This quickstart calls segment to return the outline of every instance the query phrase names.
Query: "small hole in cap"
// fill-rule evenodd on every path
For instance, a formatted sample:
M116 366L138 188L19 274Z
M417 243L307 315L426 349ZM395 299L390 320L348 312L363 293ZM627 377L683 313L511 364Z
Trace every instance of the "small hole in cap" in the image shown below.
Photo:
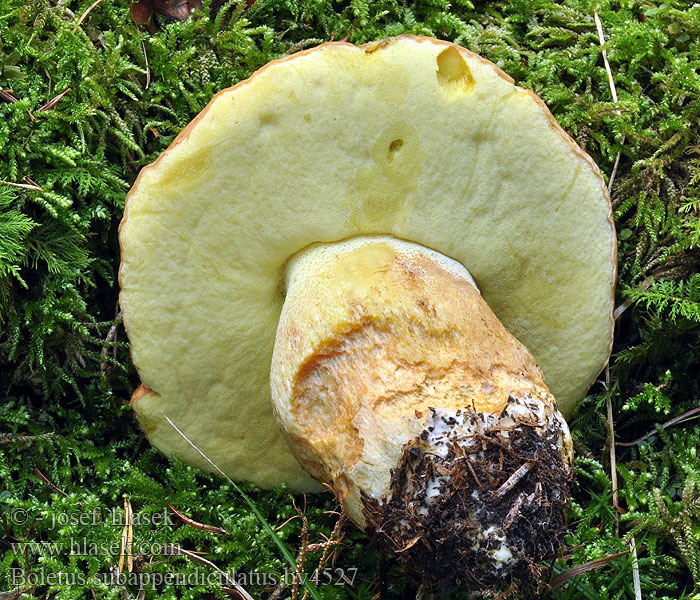
M393 160L394 154L401 149L404 144L402 139L399 138L392 141L389 146L388 157L389 161Z
M474 89L475 81L465 60L458 49L454 46L450 46L444 50L438 55L437 60L438 69L437 73L438 83L446 94L469 93Z

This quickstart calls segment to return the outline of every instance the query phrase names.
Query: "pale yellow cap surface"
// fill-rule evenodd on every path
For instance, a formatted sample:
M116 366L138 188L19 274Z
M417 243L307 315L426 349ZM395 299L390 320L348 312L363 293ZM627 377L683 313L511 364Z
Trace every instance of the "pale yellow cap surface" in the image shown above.
M154 165L144 169L130 193L120 232L122 255L120 301L135 363L144 384L133 404L142 427L156 447L206 469L206 464L163 419L162 410L216 463L233 478L269 487L284 482L296 489L319 489L293 458L274 419L270 397L269 370L277 323L284 298L284 267L292 255L311 243L336 241L362 234L387 234L435 249L467 266L494 313L534 355L564 415L570 414L607 360L611 344L616 245L608 196L597 168L554 122L549 112L533 94L518 87L490 63L454 45L425 38L402 37L364 47L331 43L271 64L232 89L221 92Z

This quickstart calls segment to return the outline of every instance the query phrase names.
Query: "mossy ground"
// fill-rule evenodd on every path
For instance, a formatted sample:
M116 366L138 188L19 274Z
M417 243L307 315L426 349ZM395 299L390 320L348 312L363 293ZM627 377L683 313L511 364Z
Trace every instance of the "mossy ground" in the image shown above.
M616 448L620 508L614 510L606 406L610 401L618 440L630 441L698 405L700 362L700 4L669 1L508 0L497 3L447 2L259 0L251 7L235 0L210 19L206 2L200 19L171 23L157 17L153 34L132 22L128 0L103 0L79 23L91 0L0 0L0 89L7 90L0 99L0 181L0 195L0 529L0 595L45 598L227 598L229 585L205 576L214 569L185 554L166 555L171 545L197 552L223 570L247 575L243 585L255 596L267 598L286 567L283 555L239 493L228 483L167 460L149 447L133 422L127 400L137 382L117 314L118 227L125 193L141 167L154 159L217 91L242 79L270 60L326 40L346 38L357 43L407 32L451 39L490 59L545 100L564 128L592 155L608 178L620 156L611 192L620 242L618 304L629 306L619 319L607 384L596 384L571 423L577 447L577 479L569 512L568 554L554 564L554 573L627 550L634 535L638 562L629 553L571 579L550 593L550 598L634 598L634 574L638 573L643 599L700 597L700 428L690 419L633 445ZM391 556L383 557L349 527L337 560L319 575L319 594L325 598L413 597L417 589ZM291 552L298 551L304 532L290 493L245 488ZM118 585L103 580L119 563L125 497L141 520L134 527L134 572L180 577L140 592L137 580ZM306 507L310 541L320 541L335 524L332 500L309 497ZM225 528L226 534L199 529L173 518L158 522L167 502L197 521ZM614 103L593 18L599 13L618 99ZM321 548L308 554L306 570L317 563ZM70 92L42 110L48 102L70 88Z

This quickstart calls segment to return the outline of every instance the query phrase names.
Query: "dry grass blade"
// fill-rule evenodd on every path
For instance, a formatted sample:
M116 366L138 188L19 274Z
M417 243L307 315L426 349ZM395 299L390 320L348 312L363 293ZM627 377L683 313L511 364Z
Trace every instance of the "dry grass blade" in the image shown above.
M423 536L423 534L419 534L413 538L401 548L397 550L396 549L396 553L401 553L406 551L413 547Z
M636 543L634 536L632 536L629 541L630 548L632 556L632 567L633 587L635 595L635 600L642 600L641 583L638 558L637 554Z
M289 566L296 569L296 562L294 558L287 547L282 541L271 526L260 512L256 505L240 487L228 476L200 449L186 436L164 412L161 412L162 416L168 423L187 443L194 450L239 493L265 530L271 537L275 544L283 555L285 560ZM322 600L319 592L312 583L304 579L303 583L306 589L315 600Z
M605 40L601 22L598 13L594 11L594 18L599 39L602 50L602 55L604 64L608 77L608 81L613 101L617 104L618 98L612 72L609 63L605 46ZM608 189L612 189L618 167L621 154L618 150L608 184ZM622 145L625 141L624 135L622 139Z
M611 555L597 559L572 568L560 574L549 583L547 590L549 592L555 589L571 579L588 571L597 569L602 567L625 555L629 554L629 550Z
M594 18L599 38L599 40L602 50L602 55L612 96L614 102L618 102L618 98L615 85L614 80L607 56L607 52L605 48L605 40L601 22L598 13L594 11Z
M615 308L613 317L616 322L622 314L635 302L628 298L620 305ZM652 282L652 278L646 278L640 286L640 291L646 291L650 286Z
M658 427L665 429L700 417L700 407L696 407L678 416L673 418ZM636 445L644 441L656 433L656 429L649 432L643 436L631 442L617 442L616 446L627 447Z
M133 533L133 512L129 498L124 498L124 515L125 523L121 537L121 549L118 567L118 574L122 573L125 562L126 560L127 571L132 573L133 567L133 555L132 551Z
M145 43L142 39L142 47L144 56L146 71L146 80L145 89L148 90L150 85L151 75L149 61L146 49Z
M225 582L233 588L246 600L253 600L252 596L233 578L232 578L210 561L193 552L183 549L176 545L171 544L163 546L162 550L162 554L166 556L184 556L195 562L208 566L223 576Z
M32 191L36 191L43 192L42 188L36 185L16 183L2 180L0 183L10 186L28 190Z
M611 398L608 395L607 404L607 414L609 434L611 482L612 486L613 494L612 498L615 511L615 535L619 537L619 503L618 484L616 464L616 456L614 422Z

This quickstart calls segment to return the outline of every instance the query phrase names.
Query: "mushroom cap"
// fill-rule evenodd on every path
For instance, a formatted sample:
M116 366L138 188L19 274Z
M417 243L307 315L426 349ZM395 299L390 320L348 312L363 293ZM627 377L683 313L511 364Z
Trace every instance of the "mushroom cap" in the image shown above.
M155 446L205 470L208 466L164 419L167 414L199 448L231 477L269 487L285 483L297 491L320 489L295 460L275 422L270 395L269 371L277 324L284 298L284 267L291 256L312 243L337 241L365 234L385 234L424 245L466 265L494 313L535 357L564 416L570 415L608 359L612 343L616 242L609 197L597 166L558 125L538 96L517 86L494 64L454 44L427 38L403 36L361 46L332 42L268 64L247 80L219 93L152 166L143 169L128 196L121 227L120 302L134 362L143 383L131 400L141 427Z

